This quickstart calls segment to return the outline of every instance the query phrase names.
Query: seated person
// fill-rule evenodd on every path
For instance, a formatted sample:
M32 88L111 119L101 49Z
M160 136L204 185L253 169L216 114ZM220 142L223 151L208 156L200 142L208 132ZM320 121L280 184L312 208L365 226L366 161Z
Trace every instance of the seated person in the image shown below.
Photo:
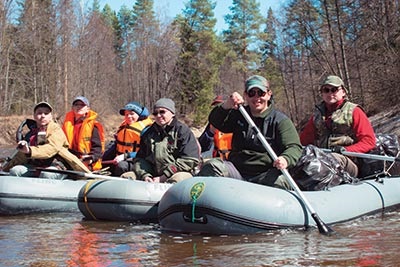
M368 117L358 105L347 100L347 91L341 78L331 75L325 78L321 85L320 92L323 101L317 105L312 116L310 118L300 134L300 138L302 145L307 145L311 144L321 148L329 148L333 151L332 155L336 158L344 169L353 177L357 177L359 172L355 159L350 158L342 154L343 151L366 153L375 148L376 142L374 131Z
M137 179L149 182L156 183L164 182L171 183L179 182L192 176L200 161L200 153L198 143L193 133L188 126L179 121L175 116L175 104L170 98L160 98L154 105L153 110L153 114L155 121L142 136L140 142L140 147L134 162L134 172Z
M106 161L112 161L110 168L111 173L115 176L121 176L123 173L133 171L133 160L136 156L136 154L139 149L141 135L145 129L153 123L152 119L148 117L149 113L148 109L136 102L129 102L119 111L120 115L124 116L124 120L119 127L115 135L115 142L106 151L103 156L103 163Z
M11 176L17 176L38 177L53 179L62 179L67 176L61 173L46 172L44 171L40 172L33 169L36 167L65 170L72 169L79 171L90 172L82 162L75 156L68 151L68 142L61 128L57 123L53 121L52 113L53 109L47 102L41 102L34 106L33 115L36 125L31 125L30 131L25 135L25 139L18 142L17 152L3 168L4 171L9 171Z
M286 115L275 109L272 99L272 92L269 86L268 80L258 74L250 77L245 81L244 96L248 105L244 107L249 115L268 141L279 158L273 160L257 136L257 133L246 120L238 109L239 105L243 104L244 100L241 94L235 92L221 105L215 107L211 112L209 116L209 120L212 125L221 131L233 133L232 142L232 149L229 154L228 159L224 161L218 158L214 158L206 161L197 176L218 176L231 177L269 186L272 186L289 189L291 188L285 177L281 174L281 170L293 167L301 156L302 149L298 135L293 123Z
M231 149L232 133L224 133L215 128L212 124L208 123L206 127L203 132L198 139L199 143L201 147L201 154L211 149L212 145L214 145L213 148L212 157L220 157L223 159L227 159L229 153ZM212 106L223 103L223 96L217 96L213 101L211 105Z
M69 150L78 157L90 170L94 171L102 169L101 159L105 149L105 136L102 124L97 121L98 114L90 109L90 104L87 98L83 96L77 96L72 103L72 110L67 113L63 125L63 129L69 143Z

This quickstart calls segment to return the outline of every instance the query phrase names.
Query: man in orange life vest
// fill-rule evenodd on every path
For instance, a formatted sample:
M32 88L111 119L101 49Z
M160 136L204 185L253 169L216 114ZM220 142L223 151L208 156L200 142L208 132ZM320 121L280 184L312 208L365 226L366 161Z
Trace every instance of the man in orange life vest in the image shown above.
M87 98L83 96L77 96L72 103L72 110L67 113L62 127L69 143L69 150L79 158L91 171L99 170L102 168L101 159L105 149L105 136L102 124L96 121L98 114L90 109L90 104Z
M106 151L103 156L103 161L110 160L114 163L110 166L110 170L114 176L121 176L123 173L133 171L133 163L132 159L135 158L140 146L140 138L143 131L147 129L147 127L153 124L153 120L148 117L150 114L147 108L136 102L129 102L118 112L124 116L124 120L119 127L115 135L115 142Z
M209 123L208 123L205 129L198 139L201 147L201 154L209 150L214 142L214 147L212 157L219 157L224 160L226 160L229 153L231 149L232 133L224 133L220 131L214 127ZM215 106L224 102L223 97L219 95L212 102L211 106Z

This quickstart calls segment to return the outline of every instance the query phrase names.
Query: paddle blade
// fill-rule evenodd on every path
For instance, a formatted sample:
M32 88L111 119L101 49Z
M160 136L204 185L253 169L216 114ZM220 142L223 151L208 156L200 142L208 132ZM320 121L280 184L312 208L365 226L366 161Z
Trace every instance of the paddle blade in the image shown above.
M326 224L319 218L318 214L315 213L311 214L311 215L316 223L319 231L322 234L330 236L331 235L335 233L335 231Z

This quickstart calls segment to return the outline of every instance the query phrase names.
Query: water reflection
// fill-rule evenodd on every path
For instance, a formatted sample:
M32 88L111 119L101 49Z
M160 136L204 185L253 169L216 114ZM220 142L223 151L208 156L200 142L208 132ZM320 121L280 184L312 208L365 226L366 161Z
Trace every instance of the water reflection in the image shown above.
M308 231L283 230L254 235L230 236L196 236L161 233L157 224L145 225L127 223L83 221L81 213L74 213L0 217L0 258L1 266L149 266L399 266L400 260L396 258L397 248L400 244L400 212L393 212L380 216L372 216L333 226L337 234L333 236L323 236L315 229Z

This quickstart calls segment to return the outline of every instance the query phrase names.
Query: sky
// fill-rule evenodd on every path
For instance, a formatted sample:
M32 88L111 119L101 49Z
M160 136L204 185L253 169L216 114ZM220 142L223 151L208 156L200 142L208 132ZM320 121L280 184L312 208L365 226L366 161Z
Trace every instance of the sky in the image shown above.
M159 14L161 19L163 18L167 21L173 18L178 14L181 13L184 8L184 4L188 1L182 0L154 0L154 11ZM214 8L214 13L217 20L216 30L219 32L227 28L224 21L224 15L229 14L229 8L232 4L232 0L216 0L217 4L215 10ZM109 4L112 9L117 12L119 11L121 6L125 4L128 8L132 8L134 6L135 0L99 0L102 9L105 4ZM270 6L275 12L278 9L282 0L259 0L260 4L260 10L262 15L265 17Z

